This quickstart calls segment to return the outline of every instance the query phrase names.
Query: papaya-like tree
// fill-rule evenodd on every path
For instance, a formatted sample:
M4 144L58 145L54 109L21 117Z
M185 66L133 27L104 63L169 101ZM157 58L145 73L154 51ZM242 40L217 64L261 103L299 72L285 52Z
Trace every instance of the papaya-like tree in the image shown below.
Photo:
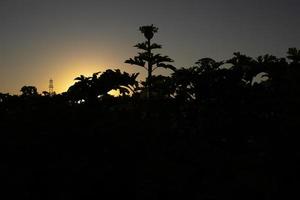
M154 26L152 25L154 24L146 26L141 26L139 29L146 39L146 41L139 43L134 46L135 47L139 50L141 50L142 51L138 53L138 55L125 61L125 63L142 67L146 69L148 73L146 86L147 90L147 95L148 99L150 99L152 94L151 90L152 86L152 74L155 69L160 68L170 69L174 71L177 69L172 65L168 63L174 62L173 61L173 60L167 56L163 56L160 54L155 54L154 55L153 50L157 49L161 49L162 47L161 45L154 43L151 42L152 38L156 32L157 34L158 28Z

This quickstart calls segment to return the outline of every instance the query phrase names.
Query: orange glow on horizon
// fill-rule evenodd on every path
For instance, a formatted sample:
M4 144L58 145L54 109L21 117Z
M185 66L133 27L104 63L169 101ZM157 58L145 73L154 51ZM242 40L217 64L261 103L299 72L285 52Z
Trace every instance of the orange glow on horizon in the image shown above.
M102 58L91 57L82 55L75 58L73 57L66 62L56 61L55 72L49 79L52 78L54 82L54 90L57 94L59 93L66 92L70 86L74 84L75 82L75 78L80 76L81 75L88 77L92 76L92 74L100 71L103 72L110 67L109 66L108 64L113 59L109 59L110 55L106 59ZM60 67L58 63L63 63Z
M72 68L66 68L63 72L57 73L59 74L55 77L57 78L53 78L54 82L54 90L57 94L58 93L66 92L70 86L72 86L75 82L75 78L80 76L81 75L88 77L92 76L93 73L101 71L101 72L105 71L105 68L103 67L99 67L95 65L94 66L88 65L82 65L83 66L91 66L89 67L81 67L81 65L79 66L76 66Z
M44 67L48 71L44 71L41 73L45 74L43 80L37 84L39 91L48 91L48 87L49 79L52 78L54 82L54 91L58 94L67 91L69 87L75 83L75 78L81 75L88 77L92 76L92 74L100 71L103 72L112 66L117 66L118 61L109 50L102 47L95 47L79 42L79 44L75 45L78 48L74 48L74 44L65 43L63 50L60 49L56 51L55 55L50 55L54 59L50 62L45 60L46 65ZM55 50L51 51L55 53Z

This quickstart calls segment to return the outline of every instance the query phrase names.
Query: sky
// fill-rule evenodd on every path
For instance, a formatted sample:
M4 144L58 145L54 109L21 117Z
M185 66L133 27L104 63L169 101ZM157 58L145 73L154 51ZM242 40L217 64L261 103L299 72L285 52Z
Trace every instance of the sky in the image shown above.
M0 0L0 92L5 93L18 94L21 87L25 85L32 85L37 87L39 92L48 90L49 78L54 79L54 90L58 93L66 91L74 82L74 78L82 74L88 76L95 72L118 68L131 73L140 72L140 78L144 79L146 72L141 68L125 64L125 60L136 55L137 51L133 46L137 43L144 40L143 35L138 30L139 26L153 24L159 28L159 32L155 36L153 41L162 44L163 48L160 52L175 60L174 65L179 68L192 66L199 58L210 57L220 61L231 57L233 53L239 51L253 57L268 53L281 57L285 56L288 48L293 47L300 48L300 0L294 0L137 0ZM169 74L164 70L157 70L156 73Z

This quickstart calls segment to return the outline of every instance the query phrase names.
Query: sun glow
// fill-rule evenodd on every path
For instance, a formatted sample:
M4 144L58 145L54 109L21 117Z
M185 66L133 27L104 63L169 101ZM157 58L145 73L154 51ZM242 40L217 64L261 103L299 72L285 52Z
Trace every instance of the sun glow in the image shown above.
M113 96L116 97L120 96L120 92L119 89L116 90L112 89L114 90L110 90L108 93L108 94Z
M50 78L53 78L54 84L54 92L59 93L66 92L70 86L75 83L75 78L81 75L88 77L92 76L94 72L95 73L100 71L103 72L111 66L117 66L117 62L113 55L111 54L109 50L101 47L88 46L87 44L79 44L75 45L75 47L73 43L65 43L63 51L59 50L55 51L55 55L48 55L54 59L46 64L45 69L51 69L48 71L43 73L47 74L47 77L44 77L43 83L44 83L41 89L48 90L48 82Z
M105 71L105 68L104 67L100 67L94 64L95 65L72 65L75 67L67 67L63 68L62 67L63 71L59 72L54 80L54 90L58 93L66 92L70 86L74 84L75 82L75 78L80 76L81 75L88 77L92 76L93 73L101 71L101 72Z

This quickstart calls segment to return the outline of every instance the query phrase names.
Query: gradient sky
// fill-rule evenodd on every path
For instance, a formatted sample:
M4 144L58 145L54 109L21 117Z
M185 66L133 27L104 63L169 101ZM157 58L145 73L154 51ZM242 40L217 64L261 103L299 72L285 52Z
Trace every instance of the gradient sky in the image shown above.
M124 60L135 55L137 50L132 46L144 38L138 31L138 26L152 24L159 26L159 31L154 40L163 45L162 53L168 55L175 60L175 67L185 67L190 66L200 58L211 57L218 60L230 58L233 52L240 51L254 57L268 52L282 58L289 47L300 47L300 0L294 0L147 0L7 0L0 0L0 92L19 93L20 88L25 85L35 85L39 91L48 90L48 80L53 77L55 90L59 93L65 91L72 84L75 77L81 74L90 75L94 72L103 71L108 68L118 68L130 72L142 72L141 79L146 74L143 70L134 66L124 64ZM166 73L166 71L158 71L158 73Z

